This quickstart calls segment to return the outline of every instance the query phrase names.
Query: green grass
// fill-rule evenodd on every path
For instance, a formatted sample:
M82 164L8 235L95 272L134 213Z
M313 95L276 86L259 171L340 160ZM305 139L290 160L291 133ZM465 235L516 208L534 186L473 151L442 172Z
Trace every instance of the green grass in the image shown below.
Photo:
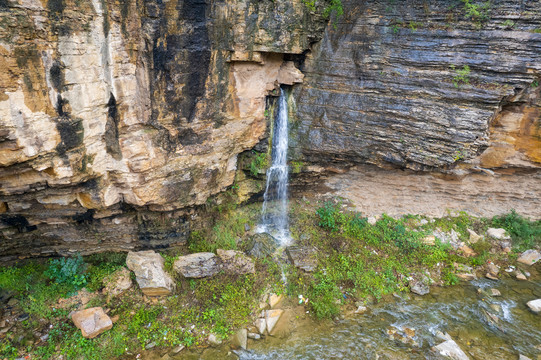
M509 214L503 215L492 219L491 223L493 227L500 227L506 229L512 238L514 245L517 250L522 251L541 245L541 220L532 221L523 217L516 213L513 209Z
M407 290L407 282L405 278L408 274L422 272L427 269L431 271L438 267L441 272L439 280L444 285L454 285L458 283L458 279L452 266L454 262L475 266L484 265L489 259L494 260L506 255L490 253L491 244L485 240L470 245L477 255L465 258L448 244L443 244L436 239L436 245L427 245L422 242L423 238L436 230L448 233L452 231L457 232L460 241L468 241L469 237L468 228L483 235L490 226L500 226L509 230L517 250L539 245L540 222L532 222L513 213L490 220L472 217L463 212L436 219L428 220L421 216L407 216L397 219L384 215L372 226L368 225L365 218L359 214L348 210L339 202L325 202L311 214L302 206L293 208L292 234L303 245L311 245L317 248L319 266L313 276L297 271L291 271L288 278L290 296L301 294L310 299L310 307L315 316L319 318L333 317L338 313L340 305L363 299L380 299L390 293Z

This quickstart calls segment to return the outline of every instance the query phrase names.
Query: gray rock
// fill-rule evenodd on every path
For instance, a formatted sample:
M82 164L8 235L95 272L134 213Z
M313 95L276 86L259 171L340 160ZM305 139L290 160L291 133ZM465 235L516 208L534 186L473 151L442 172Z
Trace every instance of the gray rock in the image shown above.
M541 254L539 251L532 249L524 251L517 260L519 262L530 266L536 263L540 260L541 260Z
M314 272L317 266L316 251L313 247L307 247L291 246L285 249L289 259L293 264L296 267L308 272Z
M218 256L221 260L223 269L226 273L239 275L242 274L255 273L255 266L254 261L242 252L233 250L226 250L218 249L217 252Z
M137 282L140 288L145 295L152 296L169 295L175 288L175 284L171 277L164 271L164 260L161 255L149 250L150 251L129 252L126 261L127 267L135 273Z
M489 238L496 240L509 240L510 238L505 229L501 228L489 228L486 233Z
M377 219L373 216L371 216L367 218L367 220L368 224L373 226L374 225L377 223Z
M538 313L541 312L541 299L535 299L537 300L532 300L528 302L527 301L527 306L534 312Z
M454 249L458 249L462 244L459 238L459 234L453 229L448 233L440 230L435 230L433 231L433 235L437 238L443 243L450 244Z
M176 272L187 278L200 278L214 276L221 270L221 262L215 254L206 252L207 253L197 253L179 257L174 263L173 267Z
M355 314L363 314L367 312L368 310L368 308L366 306L360 305L355 312Z
M248 332L247 335L248 338L255 340L259 340L261 339L261 335L257 333Z
M525 355L520 354L519 357L519 359L517 360L532 360L528 357L524 356Z
M469 360L469 358L456 343L454 340L448 340L432 348L436 352L445 357L455 360Z
M414 280L416 279L409 281L410 291L418 295L425 295L429 293L430 291L429 287L424 281L420 280Z
M250 239L247 246L247 253L252 256L259 258L261 258L272 255L278 248L279 244L277 240L268 233L260 233L258 234L254 234Z

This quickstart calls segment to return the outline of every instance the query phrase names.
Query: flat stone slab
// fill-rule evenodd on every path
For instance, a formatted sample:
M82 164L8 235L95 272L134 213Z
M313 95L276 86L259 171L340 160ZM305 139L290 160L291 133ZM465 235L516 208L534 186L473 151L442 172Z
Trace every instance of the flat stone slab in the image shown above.
M521 254L517 261L523 264L531 266L532 265L536 263L540 260L541 260L541 254L539 251L532 249L526 251Z
M174 263L174 270L186 278L197 278L210 277L216 275L222 268L220 259L215 254L207 252L202 253L197 253L179 257Z
M269 310L265 311L265 318L268 335L269 333L270 335L284 312L284 310L279 309L275 309L273 310Z
M95 307L75 312L71 316L71 318L77 328L81 330L83 337L88 338L93 338L97 336L107 330L111 329L113 325L112 321L109 317L104 311L101 307Z
M165 272L164 267L165 261L161 255L150 250L151 251L129 252L126 261L127 267L135 273L137 283L144 294L148 296L170 295L175 288L175 284L171 277Z
M296 267L308 272L314 272L317 266L316 252L315 248L311 247L290 246L286 250L287 255L289 259L293 264Z

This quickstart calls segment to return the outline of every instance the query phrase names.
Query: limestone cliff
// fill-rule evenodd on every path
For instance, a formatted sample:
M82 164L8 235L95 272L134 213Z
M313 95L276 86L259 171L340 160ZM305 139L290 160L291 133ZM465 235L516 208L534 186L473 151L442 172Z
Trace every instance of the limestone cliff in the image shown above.
M294 116L291 137L293 159L306 163L305 170L352 166L366 163L463 177L473 173L512 177L531 176L527 196L541 198L539 178L541 139L541 2L501 0L482 10L482 16L467 17L463 2L450 0L393 2L377 0L343 1L344 15L327 21L323 16L327 1L319 1L314 9L303 1L261 0L0 0L0 259L26 255L164 246L185 241L193 208L232 185L238 166L238 155L254 147L267 135L266 100L282 84L293 85L292 98ZM507 197L522 198L526 192L518 189ZM538 212L525 210L525 214L541 217Z
M291 2L247 0L210 1L205 0L151 1L1 0L0 9L0 255L76 250L162 246L186 240L186 211L172 212L202 203L232 184L239 153L251 148L264 136L267 124L264 114L266 96L282 83L291 85L303 79L293 63L284 59L287 54L300 54L322 35L325 23L317 13L310 13L301 0Z

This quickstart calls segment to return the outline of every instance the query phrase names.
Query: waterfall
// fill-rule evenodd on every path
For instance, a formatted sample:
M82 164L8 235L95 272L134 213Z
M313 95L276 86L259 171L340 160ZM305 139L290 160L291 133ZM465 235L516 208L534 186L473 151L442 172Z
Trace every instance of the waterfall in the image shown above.
M270 234L279 241L281 245L285 245L289 244L290 240L288 220L288 178L289 172L287 164L288 138L288 111L286 95L285 91L281 87L277 115L275 120L274 131L272 142L272 162L271 166L266 173L267 178L262 211L262 217L260 225L258 227L258 232L266 232Z

